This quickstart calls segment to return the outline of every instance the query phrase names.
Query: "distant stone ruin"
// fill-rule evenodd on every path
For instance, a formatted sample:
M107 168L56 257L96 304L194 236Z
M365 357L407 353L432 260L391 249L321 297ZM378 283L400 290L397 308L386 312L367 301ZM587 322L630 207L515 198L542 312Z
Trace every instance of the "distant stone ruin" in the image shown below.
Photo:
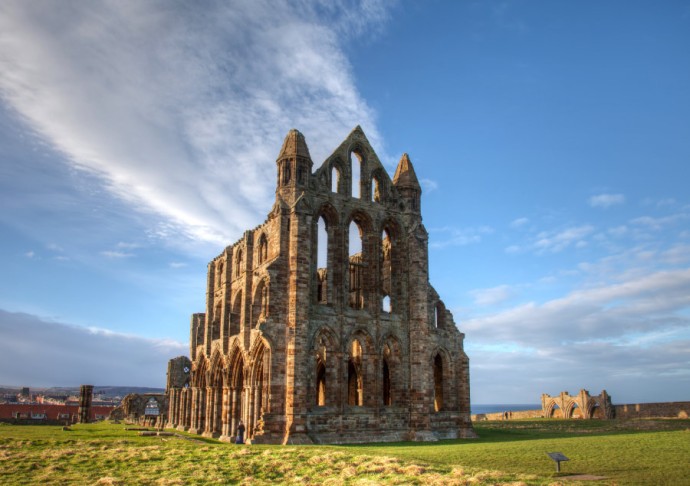
M94 385L81 385L80 390L80 399L78 411L78 423L89 423L89 419L91 415L91 409L93 394Z
M164 426L167 420L168 398L167 394L129 394L123 398L119 407L115 408L111 413L109 417L110 420L124 420L128 422L150 427L157 426Z
M571 395L566 391L561 392L558 396L551 396L547 394L542 394L541 399L543 417L549 418L584 419L610 419L615 417L615 412L610 397L604 389L598 396L591 396L587 390L583 389L576 395Z

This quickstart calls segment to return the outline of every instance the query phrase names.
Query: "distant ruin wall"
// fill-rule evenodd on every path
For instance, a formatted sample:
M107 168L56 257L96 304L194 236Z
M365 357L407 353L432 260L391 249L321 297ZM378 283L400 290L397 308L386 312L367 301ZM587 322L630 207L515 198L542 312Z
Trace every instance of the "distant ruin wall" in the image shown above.
M683 418L687 419L690 415L690 402L662 402L660 403L644 403L634 404L614 405L615 417L619 419L646 418Z
M658 403L647 403L612 405L613 418L618 419L636 419L659 418L666 418L671 419L675 418L684 419L690 418L690 402L660 402ZM537 410L512 411L472 415L472 422L483 421L493 421L510 420L544 418L544 411Z
M505 420L528 419L539 418L543 418L543 412L540 408L535 410L512 411L472 415L472 421Z

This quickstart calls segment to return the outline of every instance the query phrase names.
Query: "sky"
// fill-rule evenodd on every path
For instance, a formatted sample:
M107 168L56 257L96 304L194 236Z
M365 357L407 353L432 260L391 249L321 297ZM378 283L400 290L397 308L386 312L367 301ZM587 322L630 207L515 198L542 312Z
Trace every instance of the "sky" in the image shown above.
M274 201L276 158L288 129L297 128L305 135L316 169L356 125L360 124L391 176L402 153L408 152L423 187L422 215L430 237L430 279L465 336L465 349L470 358L472 403L539 403L541 393L607 390L615 404L690 400L690 60L690 4L683 1L388 1L368 0L230 1L4 1L0 5L0 384L22 386L123 385L164 387L167 360L188 353L190 314L204 311L206 264L247 230L263 222Z

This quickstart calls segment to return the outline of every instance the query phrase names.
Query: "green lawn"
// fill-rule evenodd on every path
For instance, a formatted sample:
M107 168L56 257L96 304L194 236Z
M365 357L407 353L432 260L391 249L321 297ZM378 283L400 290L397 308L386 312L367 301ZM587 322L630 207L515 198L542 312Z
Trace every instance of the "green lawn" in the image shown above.
M605 476L606 480L581 484L690 484L690 420L602 421L576 421L538 420L534 421L488 422L475 425L481 439L418 443L376 444L349 446L237 446L206 439L196 443L174 437L139 437L136 432L124 430L124 425L104 424L76 425L71 432L52 426L13 426L0 424L0 484L260 484L265 483L324 484L563 484L561 477L574 474ZM553 451L562 452L572 460L562 464L562 474L555 474L555 465L545 454Z

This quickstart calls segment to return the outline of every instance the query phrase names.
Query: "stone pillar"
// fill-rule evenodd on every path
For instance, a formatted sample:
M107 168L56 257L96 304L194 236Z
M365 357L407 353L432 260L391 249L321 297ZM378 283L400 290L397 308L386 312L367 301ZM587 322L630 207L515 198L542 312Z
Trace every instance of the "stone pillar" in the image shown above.
M90 419L93 390L93 385L81 385L80 390L80 402L78 410L79 423L89 423Z
M191 392L190 405L190 421L189 428L190 432L195 433L198 427L199 405L199 387L193 387Z
M222 393L221 425L221 440L230 440L231 431L230 430L230 388L227 386L223 386Z

